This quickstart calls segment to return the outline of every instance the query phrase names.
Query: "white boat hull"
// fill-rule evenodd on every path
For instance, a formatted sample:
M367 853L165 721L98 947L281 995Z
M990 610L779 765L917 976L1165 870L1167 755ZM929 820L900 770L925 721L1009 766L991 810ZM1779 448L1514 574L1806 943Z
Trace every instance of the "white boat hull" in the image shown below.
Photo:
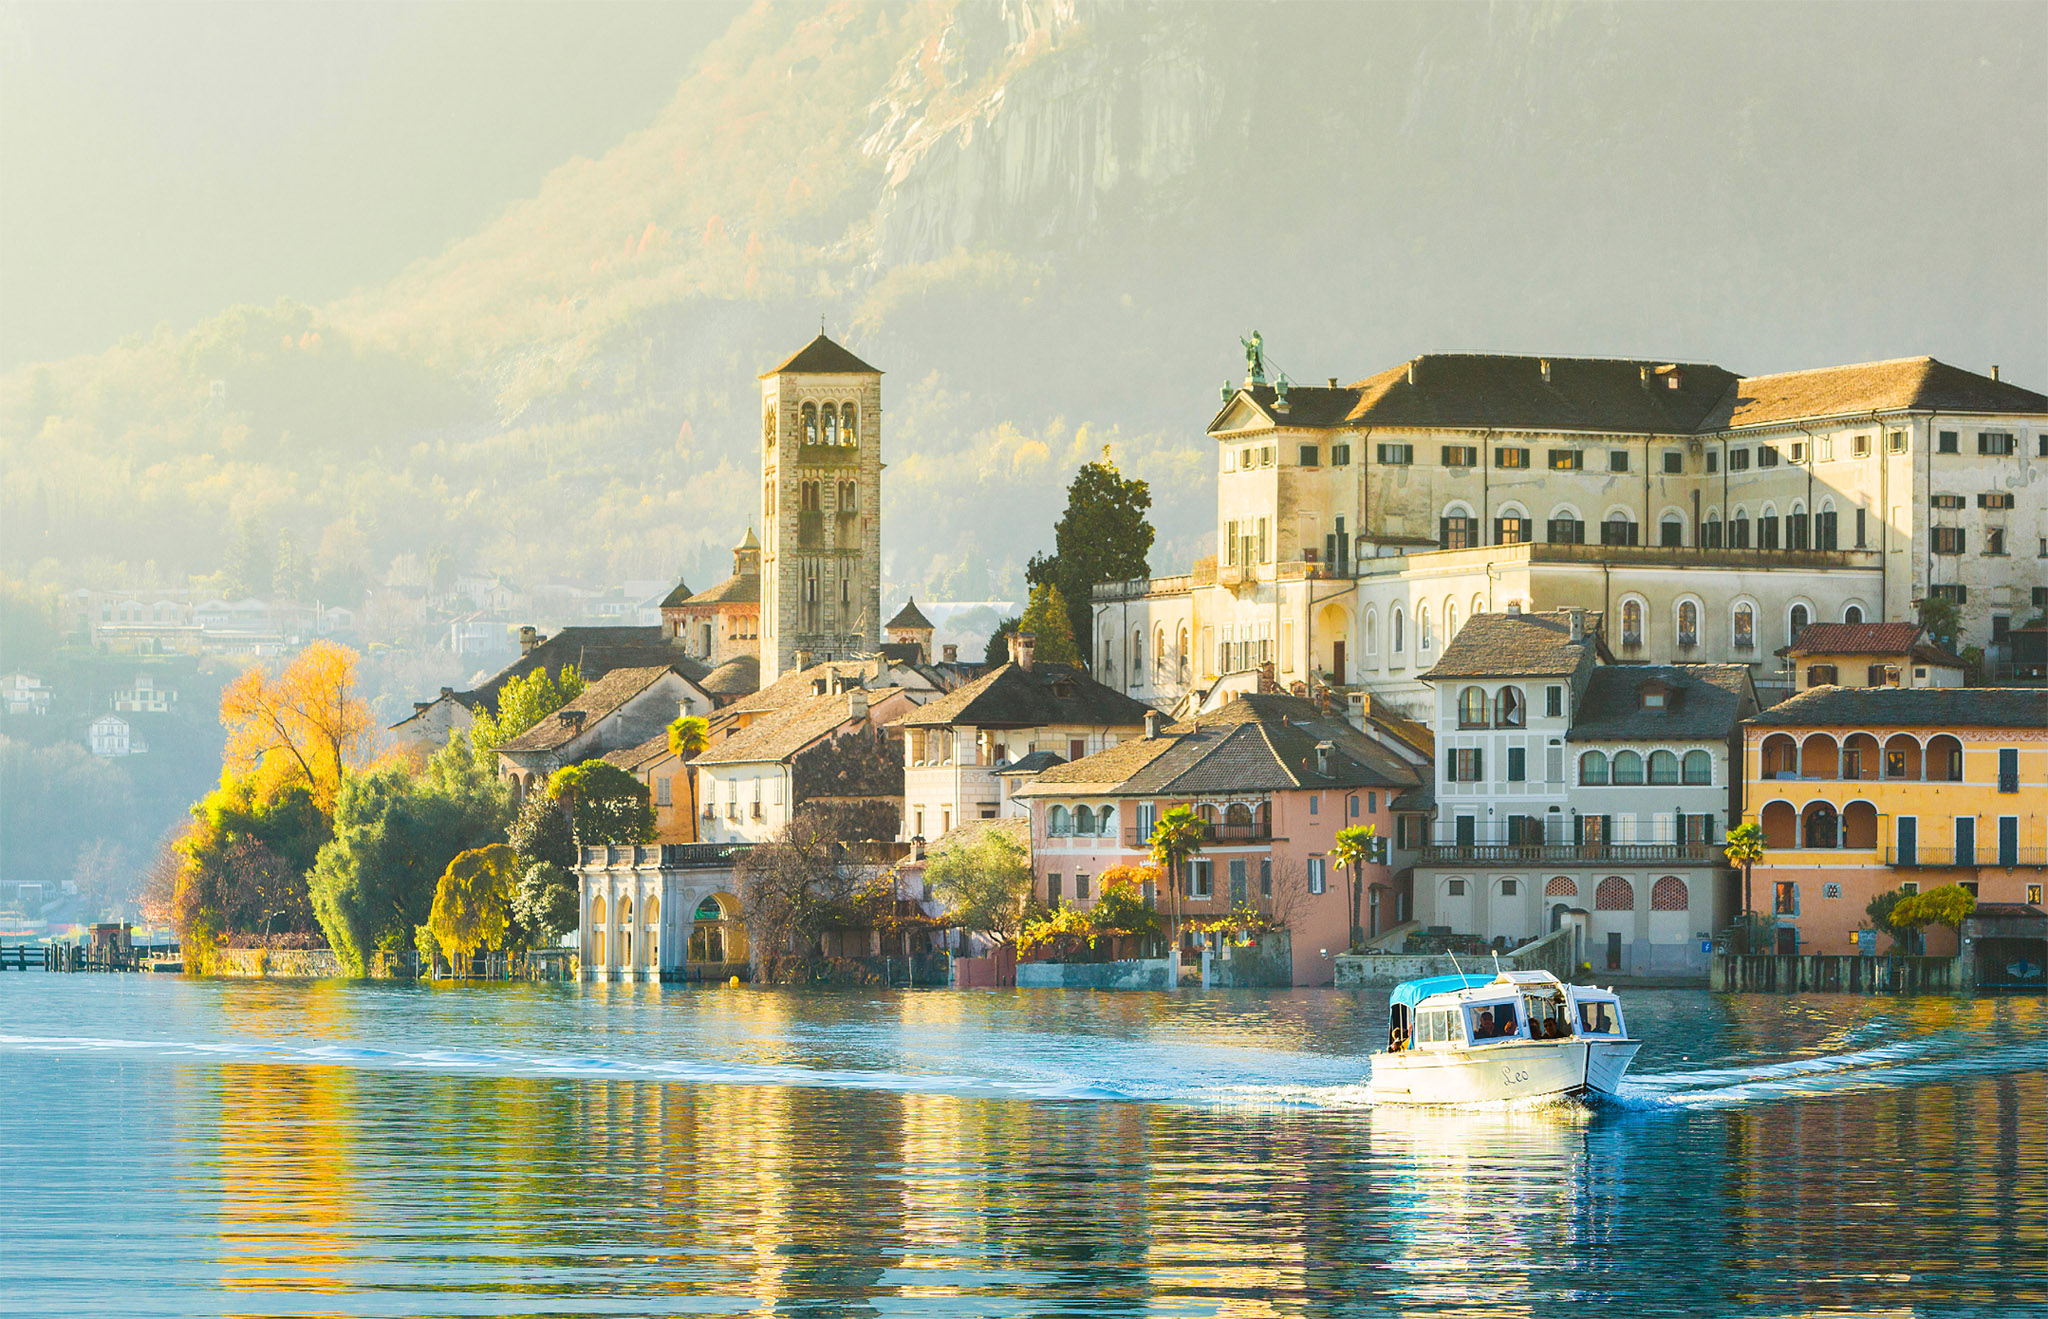
M1534 1103L1613 1094L1640 1044L1634 1040L1519 1041L1485 1045L1477 1048L1417 1049L1373 1055L1369 1093L1379 1102L1445 1105L1492 1103Z

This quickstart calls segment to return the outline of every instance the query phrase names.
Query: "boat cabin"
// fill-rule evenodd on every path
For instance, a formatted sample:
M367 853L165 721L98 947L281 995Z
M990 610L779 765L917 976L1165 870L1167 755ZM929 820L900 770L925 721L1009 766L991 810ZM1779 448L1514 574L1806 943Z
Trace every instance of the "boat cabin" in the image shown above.
M1496 975L1458 974L1437 976L1404 983L1396 988L1390 1000L1389 1049L1455 1049L1478 1048L1505 1042L1566 1039L1574 1036L1626 1038L1619 1001L1610 991L1566 985L1545 971L1510 971Z

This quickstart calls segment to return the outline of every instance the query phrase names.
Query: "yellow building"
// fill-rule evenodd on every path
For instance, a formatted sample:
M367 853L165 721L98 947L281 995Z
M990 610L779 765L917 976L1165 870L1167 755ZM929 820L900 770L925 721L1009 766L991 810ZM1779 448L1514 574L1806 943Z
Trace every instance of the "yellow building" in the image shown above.
M1860 687L1964 687L1966 662L1929 640L1918 623L1910 622L1878 623L1847 621L1838 624L1814 622L1777 653L1789 659L1795 672L1794 690L1825 686Z
M1986 902L2041 904L2048 875L2048 690L2015 688L1820 687L1806 690L1744 722L1744 814L1763 828L1767 855L1752 871L1754 909L1776 916L1780 952L1856 952L1858 927L1867 925L1866 905L1879 894L1957 883ZM1928 952L1953 953L1954 931L1929 931Z

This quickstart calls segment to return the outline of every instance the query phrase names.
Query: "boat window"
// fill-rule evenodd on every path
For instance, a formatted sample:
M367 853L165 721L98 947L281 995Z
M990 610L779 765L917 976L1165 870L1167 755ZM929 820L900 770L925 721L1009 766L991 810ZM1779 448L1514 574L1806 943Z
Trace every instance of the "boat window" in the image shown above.
M1622 1033L1616 1005L1604 1000L1589 1001L1578 1004L1579 1025L1581 1034L1616 1035Z
M1519 1012L1514 1002L1472 1004L1467 1010L1470 1014L1471 1037L1475 1044L1519 1036Z

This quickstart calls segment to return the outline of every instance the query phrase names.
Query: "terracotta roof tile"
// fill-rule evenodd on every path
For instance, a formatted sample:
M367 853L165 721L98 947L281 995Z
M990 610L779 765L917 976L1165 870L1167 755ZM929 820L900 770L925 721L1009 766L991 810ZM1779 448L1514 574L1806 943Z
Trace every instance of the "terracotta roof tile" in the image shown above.
M2048 413L2048 396L1952 366L1925 356L1743 378L1707 419L1704 428L1715 430L1774 424L1792 420L1914 409L1953 412Z
M591 683L576 697L520 735L498 747L501 752L537 751L548 750L568 742L667 676L681 671L665 666L615 669ZM570 712L583 714L581 722L565 721L561 716Z
M1011 662L927 704L896 721L899 726L1037 727L1058 724L1119 728L1140 728L1151 708L1094 680L1084 671L1069 665L1039 662L1029 671Z
M700 753L693 763L705 765L782 761L852 721L848 692L812 697L758 721ZM878 703L901 689L891 687L876 689L867 693L870 702Z

